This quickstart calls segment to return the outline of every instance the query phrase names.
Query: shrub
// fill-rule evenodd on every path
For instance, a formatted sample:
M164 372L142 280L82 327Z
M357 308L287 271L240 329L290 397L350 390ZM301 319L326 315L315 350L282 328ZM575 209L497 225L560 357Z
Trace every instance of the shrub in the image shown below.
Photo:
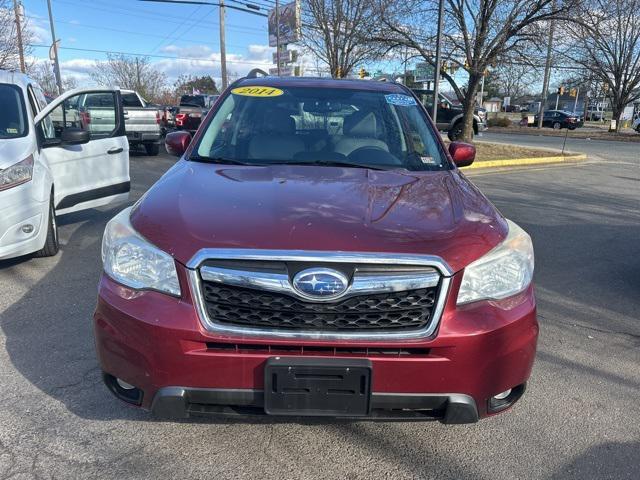
M506 117L499 117L495 118L492 118L488 119L487 123L489 127L507 127L512 126L512 123L510 119Z

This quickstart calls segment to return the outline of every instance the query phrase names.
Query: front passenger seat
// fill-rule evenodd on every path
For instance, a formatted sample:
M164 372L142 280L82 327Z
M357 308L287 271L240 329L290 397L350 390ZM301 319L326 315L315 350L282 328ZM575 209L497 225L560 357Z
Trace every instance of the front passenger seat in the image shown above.
M347 156L357 149L365 147L377 147L389 152L388 144L376 138L377 130L377 118L373 112L364 112L360 111L352 114L344 119L343 130L344 136L335 143L334 151Z

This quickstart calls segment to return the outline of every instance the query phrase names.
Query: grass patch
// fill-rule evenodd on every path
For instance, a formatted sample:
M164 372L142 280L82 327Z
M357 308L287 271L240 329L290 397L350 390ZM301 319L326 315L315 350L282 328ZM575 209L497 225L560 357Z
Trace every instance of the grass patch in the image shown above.
M519 146L507 144L488 143L482 142L475 142L476 152L476 161L480 162L484 161L512 159L517 158L534 158L554 156L560 155L558 153L547 150Z

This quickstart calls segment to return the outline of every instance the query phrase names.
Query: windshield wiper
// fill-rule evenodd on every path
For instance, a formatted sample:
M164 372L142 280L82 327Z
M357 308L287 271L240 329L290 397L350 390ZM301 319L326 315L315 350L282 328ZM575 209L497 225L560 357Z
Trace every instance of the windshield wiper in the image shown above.
M207 157L195 154L189 157L189 160L194 161L206 163L224 164L241 165L250 166L256 164L249 163L234 159L221 157Z
M315 166L332 166L337 167L360 168L374 170L388 170L390 169L381 167L348 162L329 160L327 161L318 160L309 162L305 161L294 161L278 162L276 163L287 165Z

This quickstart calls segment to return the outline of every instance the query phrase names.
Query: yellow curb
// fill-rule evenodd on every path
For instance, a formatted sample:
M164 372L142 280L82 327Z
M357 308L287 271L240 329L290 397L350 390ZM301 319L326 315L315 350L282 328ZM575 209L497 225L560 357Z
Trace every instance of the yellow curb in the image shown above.
M521 158L508 159L488 161L483 161L475 162L467 167L463 167L464 170L471 169L519 166L535 165L581 161L588 159L586 154L579 154L577 155L555 156L543 157Z

